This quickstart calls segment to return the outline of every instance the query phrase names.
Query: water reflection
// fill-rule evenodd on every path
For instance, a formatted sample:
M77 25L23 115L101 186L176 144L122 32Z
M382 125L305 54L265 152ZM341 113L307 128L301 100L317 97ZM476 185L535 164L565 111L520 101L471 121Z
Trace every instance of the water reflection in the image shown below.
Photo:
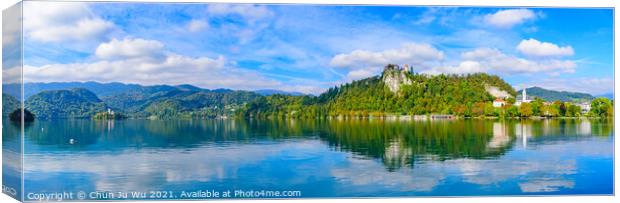
M189 120L167 121L134 120L116 121L66 120L36 121L26 132L26 162L27 184L34 190L48 190L59 187L86 190L128 190L140 188L187 190L207 187L224 188L232 186L244 188L305 188L309 196L375 196L416 194L421 195L462 195L582 192L587 193L603 193L613 186L612 181L603 178L612 173L613 147L612 139L613 125L609 120L568 120L467 120L406 122L370 120L345 120L341 121L319 120ZM584 190L592 181L603 186ZM469 188L459 191L445 191L460 187Z
M315 120L311 121L257 120L248 121L242 120L189 120L167 121L135 120L119 121L62 120L38 121L26 127L27 140L48 150L101 150L112 151L125 149L129 147L148 148L193 148L208 145L226 145L259 142L279 142L292 139L308 139L319 138L335 149L382 160L387 167L393 169L414 164L417 159L431 155L433 159L442 160L461 158L487 159L502 155L513 146L513 142L518 140L524 148L528 145L528 141L536 143L557 139L575 139L582 136L610 136L614 125L608 120L541 120L487 121L471 120L403 122L362 120L334 121ZM7 132L5 139L11 139L11 133Z

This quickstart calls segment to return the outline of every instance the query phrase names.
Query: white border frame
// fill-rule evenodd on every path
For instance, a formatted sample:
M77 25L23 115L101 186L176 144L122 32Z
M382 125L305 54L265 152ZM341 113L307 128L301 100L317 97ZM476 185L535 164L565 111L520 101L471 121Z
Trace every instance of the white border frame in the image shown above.
M616 24L620 18L615 12L620 4L618 1L608 0L523 0L516 1L480 0L418 0L414 1L400 0L356 0L352 1L340 0L224 0L163 0L159 1L155 0L105 0L112 2L180 2L190 3L192 2L203 3L215 2L228 3L263 3L286 4L290 3L313 4L349 4L362 5L367 4L390 5L442 6L458 6L505 7L585 7L592 8L601 7L614 9L614 67L619 56L616 50L620 44L617 40L618 34ZM423 203L428 202L458 203L465 202L471 202L494 203L501 202L505 203L540 202L616 202L619 200L614 196L576 196L568 195L566 196L557 196L549 197L545 196L535 197L528 196L522 197L507 196L503 197L429 197L407 198L345 199L310 199L288 200L275 200L279 202L308 202L312 203L317 202L326 203L339 202L383 202L387 201L392 202L409 202L414 201ZM614 147L614 194L618 195L618 168L617 161L618 149ZM266 202L274 200L209 200L208 202L237 202L241 203L254 202ZM19 0L0 0L0 8L3 10L19 2ZM620 74L618 71L614 71L614 95L616 95L620 83L615 83L618 79ZM4 194L0 194L0 202L19 202ZM617 135L620 120L614 118L614 136ZM614 103L615 118L617 117L620 107ZM185 200L180 201L157 201L158 203L189 202ZM99 2L95 0L60 0L63 1L72 1ZM614 146L620 146L617 139L614 138ZM148 201L121 201L124 202L150 202ZM200 200L191 202L207 202L207 201ZM0 173L3 171L0 166Z

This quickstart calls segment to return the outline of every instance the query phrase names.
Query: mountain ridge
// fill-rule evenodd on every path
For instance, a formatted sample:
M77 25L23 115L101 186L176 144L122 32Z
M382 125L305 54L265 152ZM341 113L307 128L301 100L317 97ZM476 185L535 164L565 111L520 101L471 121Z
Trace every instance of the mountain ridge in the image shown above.
M535 87L526 88L527 90L526 92L528 97L537 97L547 101L552 101L575 102L582 102L591 101L597 97L590 94L586 93L566 91L560 91L547 89L537 86L533 86ZM516 94L521 95L523 90L519 90Z
M484 73L436 75L413 73L396 65L391 64L386 66L381 74L332 87L318 96L292 93L276 90L258 90L252 91L224 89L204 89L190 84L172 85L159 85L143 86L135 84L89 82L85 83L53 83L52 87L42 87L38 83L40 92L26 98L26 106L41 118L64 117L84 118L110 109L132 117L148 117L161 118L194 117L206 118L234 116L257 117L291 116L297 117L348 116L361 116L446 114L462 116L478 116L482 115L497 116L507 112L496 109L493 102L496 98L515 99L518 94L511 85L498 76ZM546 92L571 94L588 98L594 98L589 94L553 91L536 87L527 91L529 96L538 96ZM75 86L79 85L95 86L96 91L85 88L74 88L59 90L46 90L53 88ZM6 94L7 103L15 103L10 95ZM115 91L106 88L121 87ZM515 110L510 110L511 115L515 115Z

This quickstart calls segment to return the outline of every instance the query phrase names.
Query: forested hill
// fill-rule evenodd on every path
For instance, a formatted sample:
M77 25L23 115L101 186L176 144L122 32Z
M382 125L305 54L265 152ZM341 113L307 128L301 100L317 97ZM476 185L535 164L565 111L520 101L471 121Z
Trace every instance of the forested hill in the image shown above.
M248 91L218 90L208 90L188 85L171 86L165 85L158 85L154 86L143 86L133 89L127 89L122 92L109 95L105 94L101 97L92 91L82 88L75 88L67 90L46 90L33 95L26 99L25 107L35 114L38 119L63 118L88 118L98 113L105 112L110 109L123 115L131 117L174 118L185 117L206 117L229 116L244 105L260 96L256 93ZM15 99L7 94L2 94L6 104Z
M548 90L543 88L537 87L530 87L532 88L527 88L526 92L528 98L533 97L537 97L547 101L553 101L576 102L587 102L593 100L595 97L589 94L585 93L572 92L564 91L560 91ZM521 94L522 90L518 90L518 94Z
M118 82L104 83L91 81L89 82L54 82L46 83L36 82L24 83L24 90L23 94L25 99L44 91L57 90L68 90L78 88L86 89L94 93L100 98L135 92L147 92L156 89L162 90L201 91L226 92L234 92L234 90L226 89L215 89L211 90L202 88L187 84L175 85L157 85L147 86L136 84L127 84ZM254 90L254 92L260 95L266 96L271 95L278 94L299 96L305 94L297 92L292 92L270 89ZM21 86L18 84L3 84L4 93L17 98L21 97Z
M499 77L482 73L463 75L439 75L435 76L412 73L395 65L387 65L381 75L356 81L332 88L317 97L303 96L292 96L276 95L264 97L252 102L242 111L242 115L248 117L275 117L280 116L303 117L332 116L345 115L360 116L392 114L406 114L417 115L433 113L461 115L467 114L478 106L487 104L496 98L487 91L490 88L496 89L513 98L516 92L513 88Z
M79 88L68 90L56 90L44 91L32 96L26 100L25 105L26 109L30 110L38 118L87 118L97 113L106 111L107 105L92 92L86 89Z

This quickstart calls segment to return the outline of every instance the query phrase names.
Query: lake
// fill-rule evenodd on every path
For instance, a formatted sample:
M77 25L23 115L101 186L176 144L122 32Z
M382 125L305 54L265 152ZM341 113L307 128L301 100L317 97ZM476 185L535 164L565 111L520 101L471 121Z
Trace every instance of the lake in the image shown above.
M395 121L373 120L145 120L130 119L117 121L77 120L38 120L26 126L24 166L24 185L27 193L66 192L86 191L88 195L87 199L123 199L123 195L114 197L103 196L110 193L164 191L174 198L204 198L204 191L253 190L298 191L299 197L377 197L426 196L517 195L605 194L613 194L613 120L591 119L511 120L476 120ZM4 120L3 143L16 142L16 126ZM198 192L198 196L180 196L184 192ZM163 197L148 195L146 199ZM94 191L102 192L91 196Z

